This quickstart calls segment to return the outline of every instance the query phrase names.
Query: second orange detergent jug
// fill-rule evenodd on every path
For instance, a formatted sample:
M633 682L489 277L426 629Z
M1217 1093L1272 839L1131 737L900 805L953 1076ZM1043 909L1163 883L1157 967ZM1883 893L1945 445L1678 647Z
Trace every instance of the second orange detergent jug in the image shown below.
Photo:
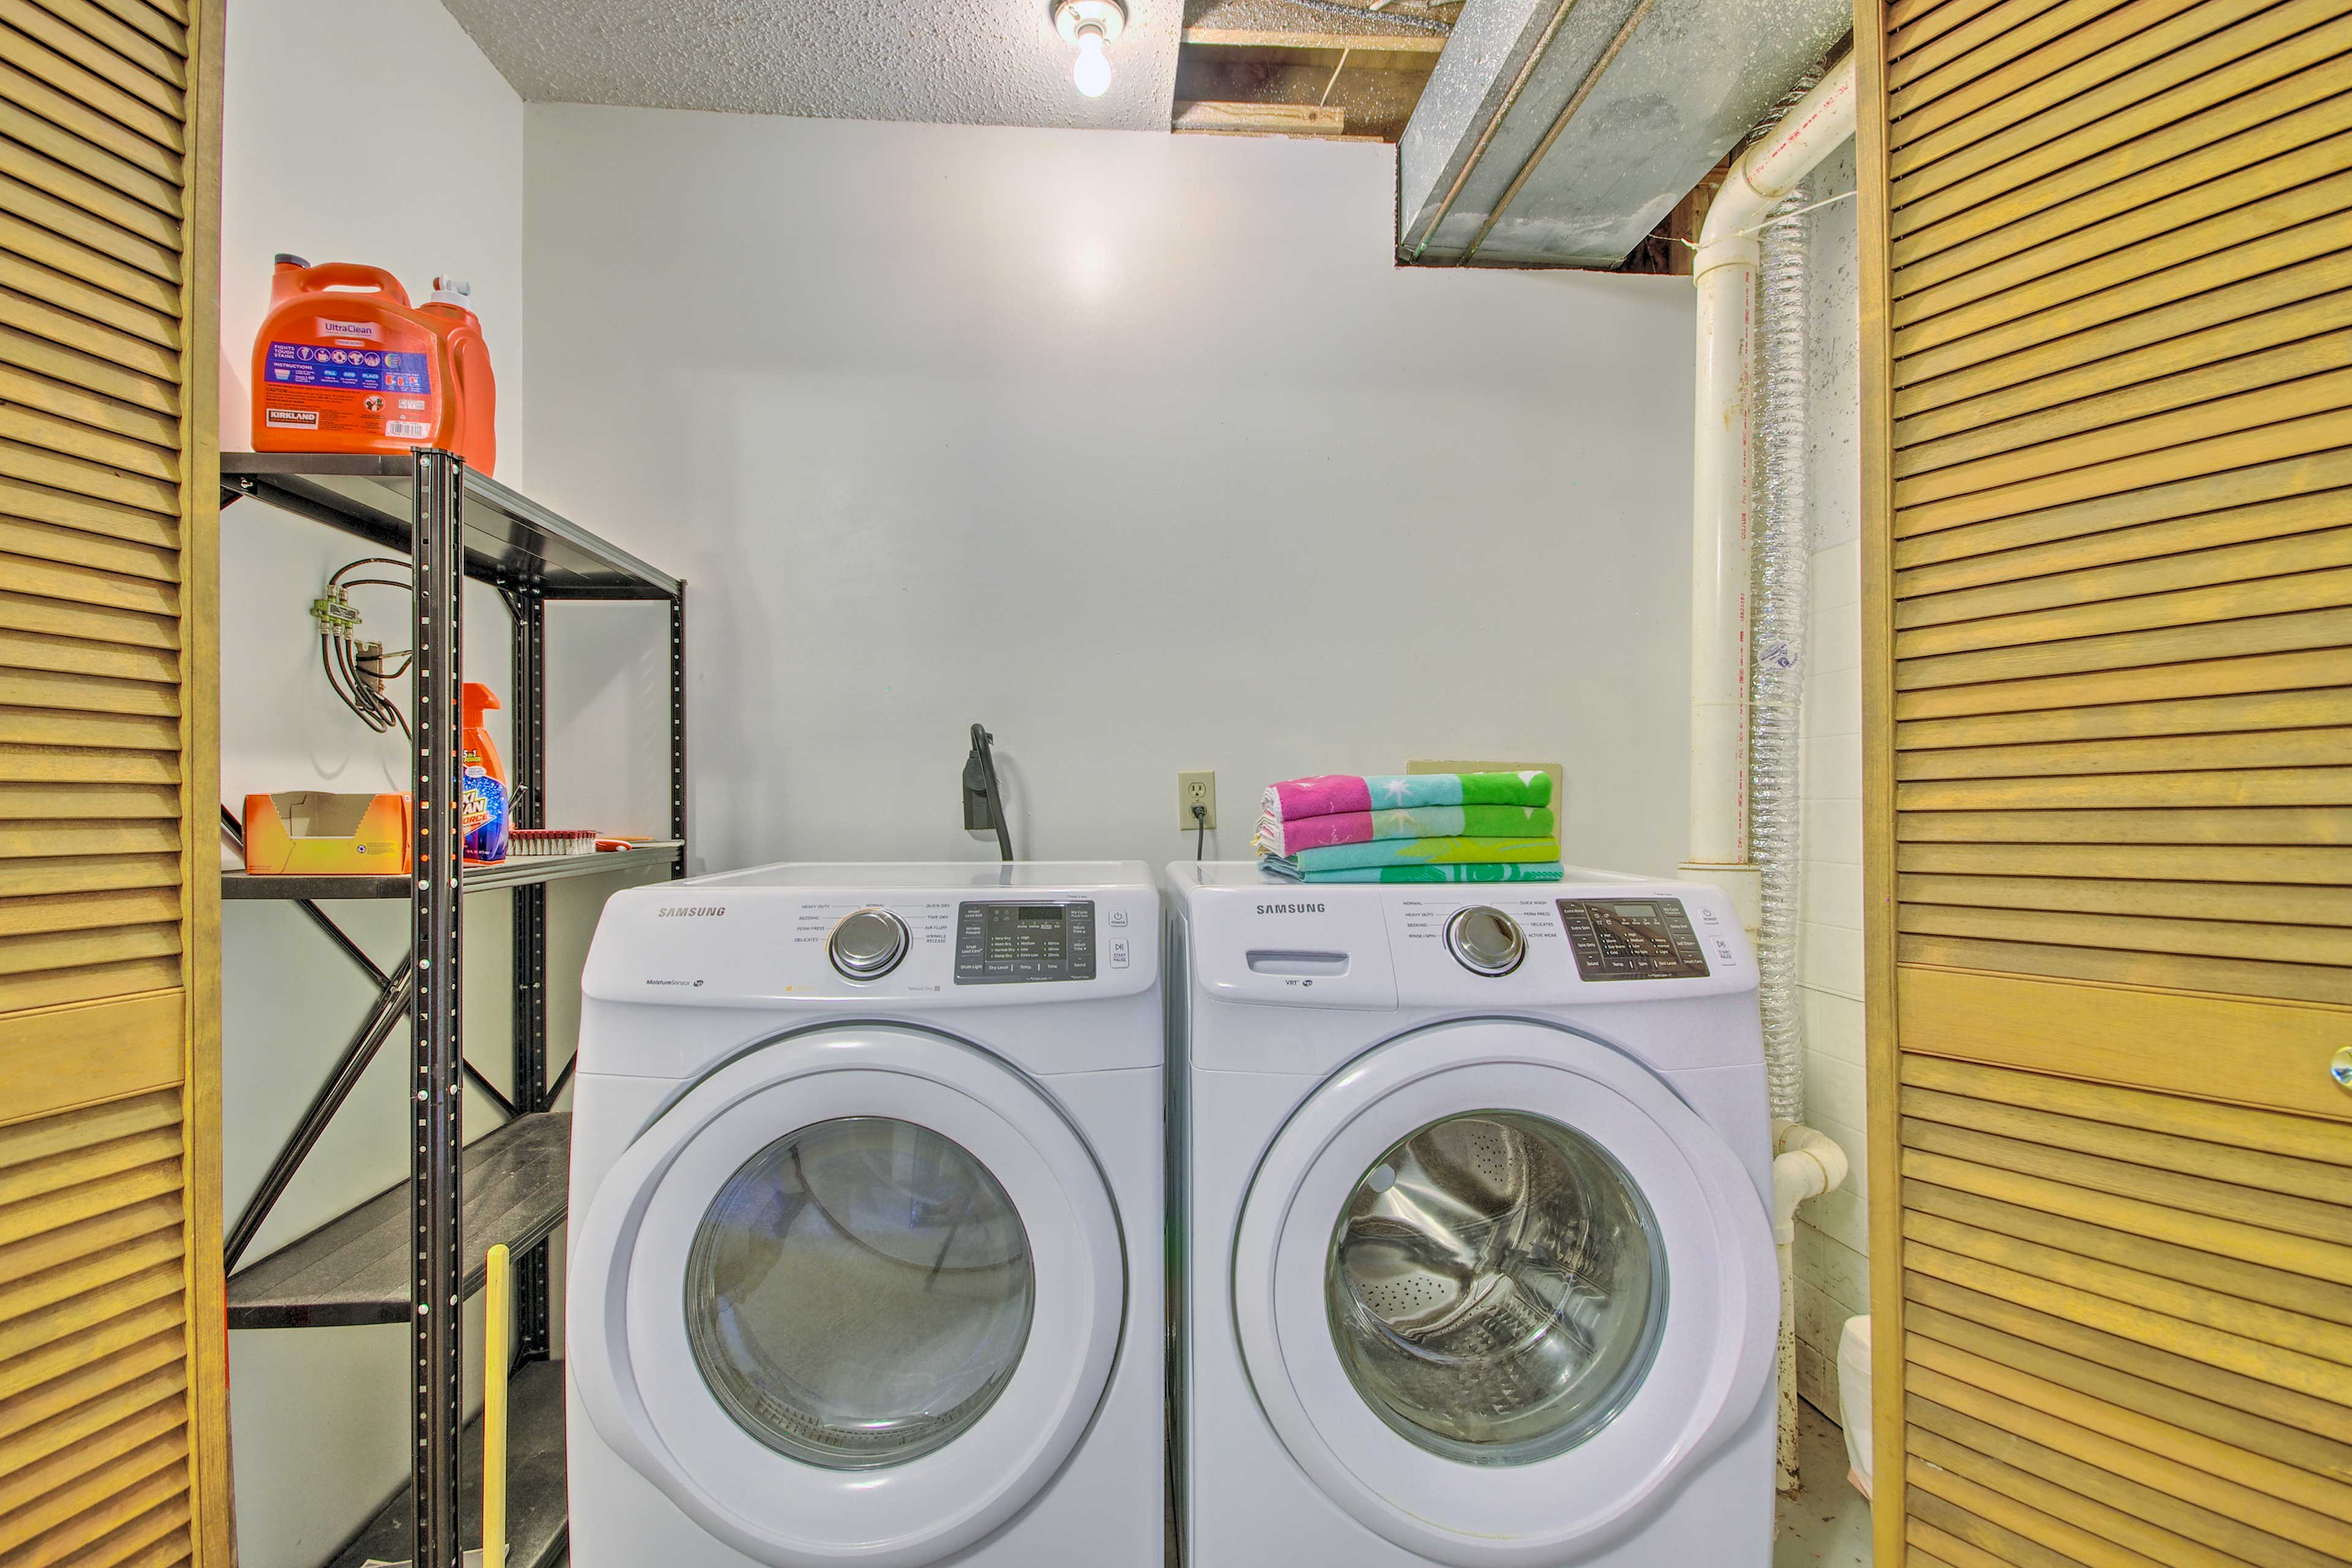
M416 312L396 278L381 268L349 262L310 266L297 256L277 257L271 308L256 339L252 369L253 440L256 450L399 455L422 445L452 448L457 435L455 399L448 395L446 353L437 325Z
M453 449L485 474L493 472L496 455L496 389L488 346L478 320L470 308L470 284L444 276L436 278L433 300L417 311L441 338L447 374L444 393L457 403Z

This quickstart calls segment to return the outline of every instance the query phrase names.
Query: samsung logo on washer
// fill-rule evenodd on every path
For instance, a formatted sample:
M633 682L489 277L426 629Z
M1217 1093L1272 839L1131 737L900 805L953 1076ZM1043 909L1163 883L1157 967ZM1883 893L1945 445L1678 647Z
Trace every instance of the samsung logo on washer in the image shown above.
M695 918L724 916L726 906L697 906L664 907L658 910L656 918L691 917Z
M1322 913L1327 911L1325 903L1293 903L1260 904L1256 906L1256 911L1259 915Z

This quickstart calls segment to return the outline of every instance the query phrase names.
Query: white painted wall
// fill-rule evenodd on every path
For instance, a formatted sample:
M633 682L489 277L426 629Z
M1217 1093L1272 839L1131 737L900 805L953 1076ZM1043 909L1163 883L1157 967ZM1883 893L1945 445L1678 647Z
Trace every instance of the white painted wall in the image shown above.
M777 858L991 858L994 846L961 829L956 786L971 721L993 728L1024 857L1182 857L1172 774L1213 767L1221 784L1211 857L1245 855L1262 785L1304 773L1399 770L1410 756L1561 756L1568 765L1565 832L1571 860L1663 871L1678 859L1685 796L1689 288L1670 279L1399 269L1389 262L1394 153L1374 145L765 119L535 103L528 112L527 331L532 485L554 506L688 577L696 861L709 869ZM613 776L643 795L660 687L651 656L612 666Z
M1838 1413L1835 1365L1838 1338L1845 1318L1867 1311L1867 1170L1863 1005L1859 495L1858 257L1853 204L1850 200L1812 214L1810 354L1812 517L1812 596L1802 738L1803 780L1800 960L1807 1060L1807 1122L1838 1140L1850 1158L1847 1184L1801 1209L1797 1247L1799 1391L1832 1416ZM1810 176L1808 189L1816 201L1853 188L1857 171L1851 143Z

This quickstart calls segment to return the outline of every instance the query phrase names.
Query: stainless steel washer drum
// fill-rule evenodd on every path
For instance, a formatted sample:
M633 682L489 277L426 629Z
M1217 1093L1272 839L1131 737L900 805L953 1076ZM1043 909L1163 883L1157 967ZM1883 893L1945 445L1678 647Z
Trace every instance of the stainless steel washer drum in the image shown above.
M1447 1118L1421 1128L1390 1148L1356 1185L1334 1230L1327 1275L1327 1309L1342 1363L1359 1392L1391 1427L1423 1448L1463 1462L1497 1466L1530 1463L1563 1453L1607 1425L1639 1386L1656 1351L1666 1311L1665 1255L1650 1206L1619 1163L1591 1140L1551 1120L1518 1112L1491 1110Z

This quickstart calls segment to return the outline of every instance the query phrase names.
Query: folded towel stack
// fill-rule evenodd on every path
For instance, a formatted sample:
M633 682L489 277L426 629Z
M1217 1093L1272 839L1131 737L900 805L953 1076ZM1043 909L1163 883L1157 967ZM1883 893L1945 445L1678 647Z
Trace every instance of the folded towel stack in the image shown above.
M1550 807L1551 779L1544 771L1518 773L1437 773L1382 776L1329 775L1276 784L1265 790L1255 839L1262 870L1295 880L1348 882L1554 881L1561 878L1556 817Z

